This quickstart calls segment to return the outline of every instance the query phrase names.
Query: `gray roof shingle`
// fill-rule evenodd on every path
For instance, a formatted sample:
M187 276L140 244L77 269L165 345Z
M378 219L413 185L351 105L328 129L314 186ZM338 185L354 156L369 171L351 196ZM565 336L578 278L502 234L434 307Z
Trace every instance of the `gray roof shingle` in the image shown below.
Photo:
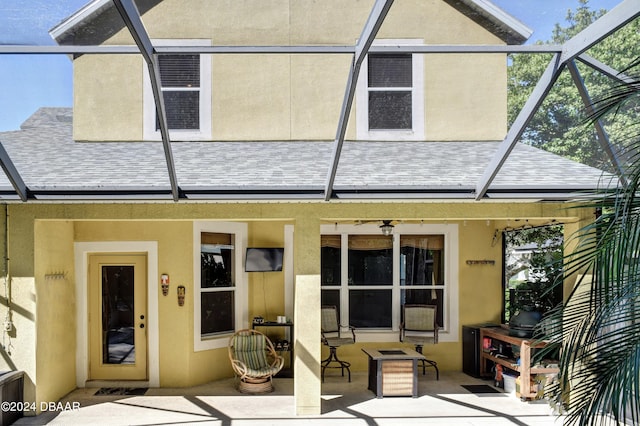
M67 108L42 108L17 131L0 133L0 140L30 190L125 190L131 189L170 190L164 153L161 142L77 142L72 139L71 110ZM196 191L221 191L230 193L251 190L299 191L307 189L322 190L325 184L333 148L333 141L247 141L243 142L172 142L178 184L181 188ZM335 190L397 192L410 191L471 193L501 142L399 142L345 141L335 180ZM493 191L503 189L511 192L595 189L603 179L602 171L529 146L518 143L490 187ZM3 175L0 179L0 188L10 188L9 182ZM472 195L459 195L466 199Z

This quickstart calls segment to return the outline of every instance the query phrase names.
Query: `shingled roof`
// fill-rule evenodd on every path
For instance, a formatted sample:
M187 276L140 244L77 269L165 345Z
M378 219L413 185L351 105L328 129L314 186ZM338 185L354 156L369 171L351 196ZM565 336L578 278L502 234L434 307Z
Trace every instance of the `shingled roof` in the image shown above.
M41 108L16 131L0 133L0 140L35 199L58 198L170 198L171 188L163 164L165 158L161 142L75 142L72 136L72 112L70 108ZM209 142L172 142L177 177L184 198L192 199L322 199L333 141L213 141ZM337 199L381 199L390 198L429 199L473 199L476 183L499 146L500 141L485 142L469 141L448 142L345 141L335 182L335 194ZM610 179L602 171L518 142L487 193L489 199L565 200L575 196L576 192L593 190ZM0 179L0 193L5 198L16 198L15 191L3 175Z

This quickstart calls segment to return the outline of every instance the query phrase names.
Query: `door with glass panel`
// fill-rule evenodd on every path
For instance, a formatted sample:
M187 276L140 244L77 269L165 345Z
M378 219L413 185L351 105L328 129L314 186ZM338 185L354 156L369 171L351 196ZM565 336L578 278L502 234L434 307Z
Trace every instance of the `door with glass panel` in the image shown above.
M143 254L95 254L89 256L88 289L90 355L89 360L90 379L115 380L147 380L147 375L147 302L146 298L147 286L147 257Z

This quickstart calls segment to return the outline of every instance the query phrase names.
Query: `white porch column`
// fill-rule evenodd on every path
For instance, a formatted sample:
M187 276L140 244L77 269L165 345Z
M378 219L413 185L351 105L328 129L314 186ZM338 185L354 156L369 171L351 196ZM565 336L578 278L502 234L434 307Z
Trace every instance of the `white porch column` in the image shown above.
M294 268L295 272L294 315L295 334L294 341L294 396L297 415L317 415L321 413L321 379L320 374L321 348L320 331L321 327L320 314L320 221L316 218L305 218L296 219L294 235L295 253Z

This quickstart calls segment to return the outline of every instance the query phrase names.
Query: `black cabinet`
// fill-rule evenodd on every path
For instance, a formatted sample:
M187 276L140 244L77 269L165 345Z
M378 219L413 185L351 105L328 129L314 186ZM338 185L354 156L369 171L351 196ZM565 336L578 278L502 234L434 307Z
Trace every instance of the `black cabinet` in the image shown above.
M276 377L293 377L293 366L294 364L293 349L294 324L290 322L282 323L270 321L260 322L253 322L252 324L252 328L269 327L282 327L286 329L284 341L276 341L272 342L277 351L287 353L289 354L289 368L284 368ZM282 344L286 342L286 344Z
M499 325L491 323L483 323L485 324L467 325L462 325L463 361L463 372L474 377L480 377L480 354L482 350L482 343L480 340L480 328L487 327L499 327Z

